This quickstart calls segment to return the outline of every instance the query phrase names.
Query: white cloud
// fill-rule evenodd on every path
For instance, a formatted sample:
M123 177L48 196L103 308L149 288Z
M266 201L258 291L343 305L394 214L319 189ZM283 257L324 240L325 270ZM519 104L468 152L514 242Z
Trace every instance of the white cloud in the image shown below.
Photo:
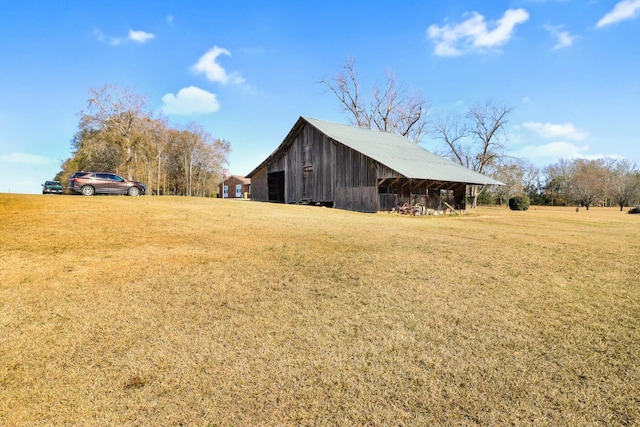
M163 105L162 110L165 114L172 115L181 115L204 114L215 113L220 109L220 105L216 95L194 86L181 89L176 95L172 94L167 94L162 97Z
M553 48L553 50L556 50L572 46L574 41L577 39L577 35L573 35L568 31L564 31L561 26L545 26L545 28L550 34L550 35L556 39L556 43Z
M640 0L624 0L617 3L614 8L598 21L595 27L599 28L619 22L624 20L636 18L640 13Z
M604 154L600 153L592 154L587 154L591 147L587 145L577 145L563 141L558 141L540 145L532 145L526 146L514 153L514 155L521 158L525 158L535 164L542 165L547 165L556 162L561 159L575 159L577 158L590 160L594 160L606 158L618 160L624 160L623 156L616 154Z
M525 146L516 153L520 157L525 158L535 163L544 163L553 162L562 159L569 159L578 157L583 158L587 157L584 153L588 151L590 147L587 145L581 145L581 146L562 141L557 141L539 145L533 145Z
M588 132L577 129L572 123L560 124L533 122L524 122L522 126L536 133L546 139L561 138L566 138L572 140L583 140L588 137Z
M433 25L429 26L427 33L428 37L435 42L435 54L439 56L459 56L472 51L480 51L486 48L498 47L506 43L511 37L516 25L526 22L529 18L528 12L523 9L509 9L504 14L502 18L496 21L488 23L483 16L473 11L469 18L462 22L454 25L447 24L443 26ZM489 30L489 26L494 28Z
M94 29L93 33L97 40L101 42L105 40L106 37L105 36L99 29Z
M124 38L115 37L111 37L109 41L109 44L113 46L118 46L122 44L125 40Z
M156 37L153 33L148 33L144 31L138 31L130 30L129 33L129 39L132 41L139 43L144 43Z
M52 160L44 156L28 154L28 153L13 152L5 155L0 155L0 161L6 163L16 164L35 165L43 165L52 163Z
M240 84L246 81L237 73L228 74L224 68L216 62L217 58L221 55L231 56L230 52L226 49L215 46L205 53L192 68L196 73L204 73L208 80L225 84L229 83Z
M108 44L114 46L118 46L126 42L133 42L142 44L154 38L155 38L155 34L142 31L129 30L128 37L110 37L106 35L99 29L94 29L93 33L98 41L103 42L108 41Z

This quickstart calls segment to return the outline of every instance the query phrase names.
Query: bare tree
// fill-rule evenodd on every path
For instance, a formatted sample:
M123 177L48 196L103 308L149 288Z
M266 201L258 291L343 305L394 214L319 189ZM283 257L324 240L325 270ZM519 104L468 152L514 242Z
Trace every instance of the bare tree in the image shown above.
M640 196L640 173L635 164L625 160L615 160L602 158L593 160L583 159L561 159L556 163L548 166L543 170L546 177L546 184L543 190L543 199L546 204L557 205L567 205L571 203L578 203L588 208L594 204L600 202L607 207L614 203L618 204L621 210L626 206L635 202Z
M166 119L161 118L150 122L149 130L150 142L150 156L154 157L156 181L155 194L160 196L161 192L163 172L164 165L166 161L165 156L169 138L169 127ZM151 189L152 188L150 179L149 184Z
M620 208L621 212L624 207L636 201L637 201L640 190L640 173L635 164L625 160L616 162L611 171L611 195L615 202Z
M99 140L104 143L111 143L120 148L123 158L121 162L128 179L132 178L130 167L134 154L134 146L137 141L136 134L140 120L147 116L144 107L146 101L145 97L134 93L128 88L123 89L113 85L108 84L101 87L94 87L89 90L89 98L87 108L80 112L80 129L93 131L99 133Z
M483 104L479 103L472 106L468 112L468 118L471 122L470 131L478 150L470 156L471 161L470 168L480 173L490 173L491 169L504 154L504 143L506 139L505 127L508 122L508 116L513 111L512 107L488 100Z
M543 204L543 177L540 169L530 162L524 159L520 159L524 167L524 171L522 181L523 189L528 195L532 204Z
M144 97L135 94L128 89L121 89L111 85L91 89L87 108L79 113L80 118L79 129L72 141L73 156L62 164L63 170L58 174L62 178L67 178L76 170L100 170L125 174L129 177L146 181L150 194L167 194L167 188L171 194L209 196L215 189L215 180L222 174L223 166L228 160L230 145L227 141L213 138L203 127L191 122L185 130L177 130L169 127L165 118L155 116L144 109ZM153 182L154 176L156 180L155 187Z
M493 177L506 184L503 186L497 186L492 193L500 205L507 203L510 197L520 194L526 194L525 183L525 176L527 173L527 166L523 160L509 157L507 158L496 167L496 171Z
M508 122L508 116L514 109L506 105L489 100L484 103L476 103L469 108L465 117L452 115L442 116L435 120L431 128L435 138L442 140L446 144L447 155L462 165L482 174L491 175L504 155L504 144L506 140L505 128ZM472 208L476 208L477 198L485 186L471 185Z
M571 178L571 185L575 199L588 210L591 205L598 201L602 201L605 197L609 175L609 171L606 167L604 159L591 160L579 159L573 160L573 172Z
M134 168L138 176L146 176L147 194L160 194L160 188L162 165L162 155L166 147L166 136L168 132L168 124L166 119L162 117L154 118L150 116L140 120L136 134L136 138L134 156L136 160Z
M122 147L114 143L99 130L85 129L80 129L74 136L71 142L72 148L75 153L75 158L81 169L115 171L120 164L122 156Z
M469 142L468 138L470 134L467 124L462 116L448 113L444 113L436 116L431 125L431 133L437 139L441 139L444 143L446 148L442 154L446 156L451 157L459 164L466 166L470 165L470 160L467 156L471 153L471 148L467 146Z
M371 91L371 96L367 99L363 97L359 77L356 71L354 58L347 58L343 70L333 78L320 80L320 83L326 86L328 91L332 92L340 101L343 110L351 116L352 123L360 127L374 129L399 134L415 142L420 142L427 132L428 104L419 92L409 93L407 88L397 80L395 73L387 74L384 86L374 85Z
M544 195L547 204L554 206L559 205L568 205L573 199L571 183L572 171L573 166L571 161L565 159L561 159L556 163L548 166L543 170L546 177L546 182L544 190Z

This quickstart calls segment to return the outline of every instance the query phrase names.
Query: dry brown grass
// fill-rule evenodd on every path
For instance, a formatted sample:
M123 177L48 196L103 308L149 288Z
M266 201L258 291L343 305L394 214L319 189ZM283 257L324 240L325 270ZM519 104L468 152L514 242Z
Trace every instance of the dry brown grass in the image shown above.
M532 208L525 213L485 207L461 217L404 217L387 214L368 215L322 208L207 199L4 195L0 195L0 425L161 425L166 426L329 425L640 425L640 217L609 209Z

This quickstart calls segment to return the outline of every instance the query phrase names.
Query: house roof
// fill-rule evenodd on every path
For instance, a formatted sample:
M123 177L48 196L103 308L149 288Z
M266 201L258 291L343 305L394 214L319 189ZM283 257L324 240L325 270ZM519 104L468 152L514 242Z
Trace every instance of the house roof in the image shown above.
M250 185L251 183L251 179L241 175L230 175L223 181L225 184L232 179L239 181L243 183L243 185ZM222 182L217 185L222 185L223 183Z
M321 120L312 118L300 117L293 129L274 153L247 176L250 176L260 168L286 144L292 135L304 121L313 126L333 140L361 153L395 171L399 174L407 178L466 183L471 184L486 184L503 185L503 183L469 169L450 160L434 154L415 143L400 135Z
M250 184L251 182L250 178L244 177L246 176L236 175L232 175L228 178L234 178L241 181L245 184Z

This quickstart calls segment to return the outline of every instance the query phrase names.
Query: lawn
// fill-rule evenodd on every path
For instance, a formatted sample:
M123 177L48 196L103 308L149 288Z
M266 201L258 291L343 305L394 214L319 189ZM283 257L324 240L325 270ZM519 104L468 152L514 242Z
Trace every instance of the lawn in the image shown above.
M640 217L612 208L581 209L532 207L528 212L512 212L505 208L481 207L462 216L411 217L385 213L363 214L325 208L197 198L100 196L91 197L0 194L0 425L280 426L295 425L375 426L396 425L639 425L640 413Z

